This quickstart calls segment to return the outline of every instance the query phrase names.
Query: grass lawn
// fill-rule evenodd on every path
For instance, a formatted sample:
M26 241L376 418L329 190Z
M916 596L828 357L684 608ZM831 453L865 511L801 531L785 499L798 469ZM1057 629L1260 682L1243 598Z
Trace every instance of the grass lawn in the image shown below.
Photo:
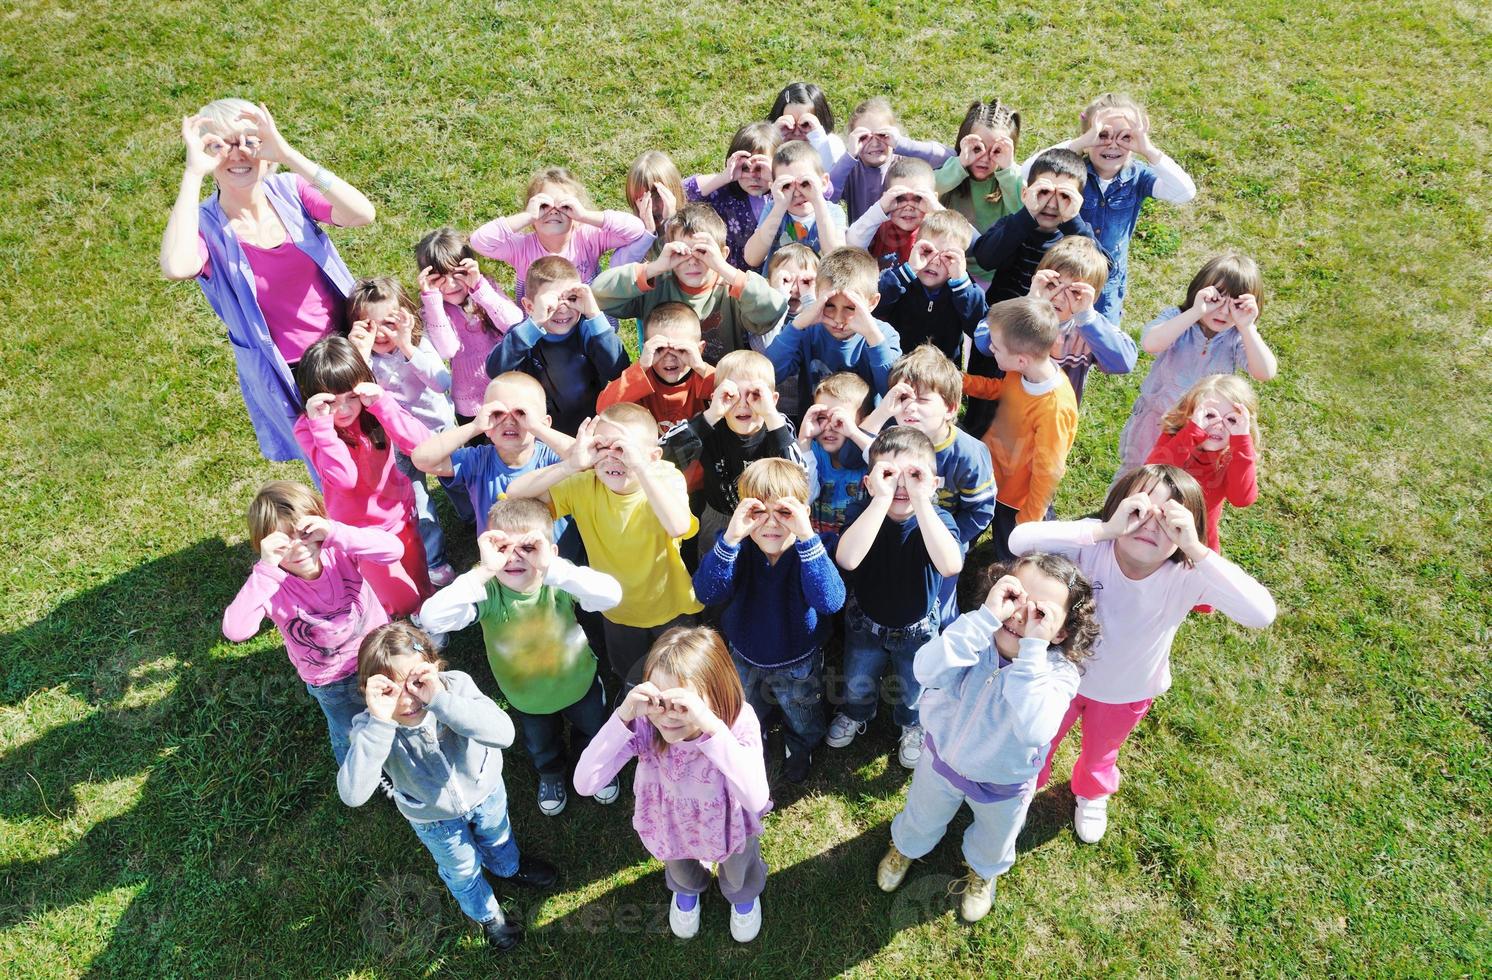
M0 466L5 474L0 573L0 974L7 976L490 976L493 972L660 975L1485 975L1492 970L1492 838L1488 837L1492 527L1488 457L1492 198L1487 192L1492 15L1478 2L1008 5L895 2L619 5L195 2L38 3L0 2ZM1135 240L1127 324L1133 330L1174 301L1206 256L1231 245L1259 257L1271 292L1260 324L1282 363L1279 379L1261 387L1265 436L1259 504L1224 519L1227 551L1274 590L1282 613L1271 631L1250 634L1214 617L1188 622L1174 647L1177 681L1125 751L1126 782L1100 846L1075 842L1065 781L1037 800L991 917L973 929L958 923L944 888L961 871L955 831L894 897L875 890L873 872L906 786L887 725L843 752L826 751L802 793L780 788L763 843L771 869L763 937L746 949L730 942L719 895L707 899L703 933L687 946L666 935L662 875L630 830L630 797L610 811L580 799L557 821L539 816L525 759L509 756L509 787L519 841L563 867L559 891L515 902L532 931L522 950L498 964L465 923L403 819L382 800L352 811L337 801L323 721L288 665L274 629L238 647L221 639L219 616L252 565L241 513L261 480L302 473L258 458L221 327L195 286L161 281L156 249L181 172L180 117L220 94L266 101L293 144L356 183L380 208L375 226L333 235L355 274L413 274L410 246L424 230L508 213L535 166L570 165L606 206L620 206L624 169L643 148L669 149L685 173L718 167L734 126L765 113L778 86L800 76L823 84L841 115L864 96L888 94L912 134L950 140L969 98L998 96L1024 111L1023 153L1072 134L1078 108L1104 88L1129 90L1150 106L1157 143L1185 165L1201 190L1192 206L1151 210ZM1113 470L1117 435L1148 362L1131 378L1093 377L1059 513L1095 507ZM490 688L475 635L463 635L451 657Z

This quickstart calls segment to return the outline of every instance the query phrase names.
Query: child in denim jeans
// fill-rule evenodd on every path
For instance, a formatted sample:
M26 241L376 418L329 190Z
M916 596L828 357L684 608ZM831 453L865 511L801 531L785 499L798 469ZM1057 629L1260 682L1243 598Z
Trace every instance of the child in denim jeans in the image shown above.
M882 432L869 447L868 500L852 503L835 556L853 596L846 613L845 663L846 685L844 708L832 721L826 743L835 748L848 746L874 716L877 682L890 662L899 681L893 712L901 731L898 759L905 768L915 768L922 752L922 733L916 708L920 688L912 670L916 650L939 632L939 595L944 578L958 575L964 561L953 516L934 503L939 484L933 443L921 432L908 426L895 426Z
M428 634L406 622L394 622L367 635L358 650L358 677L368 708L353 720L350 750L338 773L338 791L345 804L358 807L371 797L385 772L392 784L394 802L434 858L443 881L468 917L482 926L488 944L499 950L511 949L523 937L521 924L507 921L482 870L521 885L547 888L558 878L555 869L540 858L520 855L510 829L500 750L512 745L515 730L510 718L461 671L445 671Z

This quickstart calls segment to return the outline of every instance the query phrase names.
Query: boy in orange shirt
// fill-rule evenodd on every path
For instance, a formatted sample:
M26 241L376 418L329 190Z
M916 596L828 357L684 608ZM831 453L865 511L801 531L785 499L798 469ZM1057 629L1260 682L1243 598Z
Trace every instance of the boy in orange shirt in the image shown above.
M988 312L990 352L1006 376L997 379L964 374L965 394L1001 403L982 439L990 451L997 484L996 511L991 526L998 561L1013 560L1007 541L1016 524L1049 518L1051 502L1065 470L1066 458L1075 440L1079 413L1072 385L1050 354L1061 328L1054 307L1048 300L1025 297L997 303Z

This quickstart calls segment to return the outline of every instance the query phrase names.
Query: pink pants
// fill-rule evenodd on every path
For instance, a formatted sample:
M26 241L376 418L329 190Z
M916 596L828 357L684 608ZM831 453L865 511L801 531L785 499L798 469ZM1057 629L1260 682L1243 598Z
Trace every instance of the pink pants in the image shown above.
M386 565L370 561L359 563L359 569L391 619L413 615L432 591L429 581L424 548L415 521L407 521L394 532L404 546L404 555L398 563Z
M1145 716L1153 703L1153 699L1121 704L1112 704L1096 701L1079 694L1072 701L1050 748L1045 765L1038 779L1037 788L1046 786L1050 778L1052 760L1061 742L1075 722L1081 717L1083 722L1080 752L1072 771L1071 786L1075 795L1090 799L1107 797L1117 791L1121 779L1116 759L1121 746Z

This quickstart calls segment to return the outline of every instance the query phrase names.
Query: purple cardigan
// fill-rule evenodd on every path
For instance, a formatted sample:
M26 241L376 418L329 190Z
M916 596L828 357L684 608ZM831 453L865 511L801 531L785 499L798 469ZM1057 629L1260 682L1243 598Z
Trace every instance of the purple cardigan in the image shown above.
M292 431L301 410L301 401L289 367L273 343L256 298L254 273L222 210L216 192L199 205L199 231L207 247L212 275L198 275L197 281L217 316L225 323L237 366L239 385L264 458L273 461L297 461L304 457ZM316 263L343 298L350 294L354 279L330 239L302 205L294 173L278 173L265 178L266 195L287 230L290 241Z

